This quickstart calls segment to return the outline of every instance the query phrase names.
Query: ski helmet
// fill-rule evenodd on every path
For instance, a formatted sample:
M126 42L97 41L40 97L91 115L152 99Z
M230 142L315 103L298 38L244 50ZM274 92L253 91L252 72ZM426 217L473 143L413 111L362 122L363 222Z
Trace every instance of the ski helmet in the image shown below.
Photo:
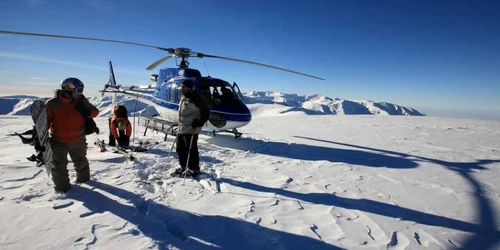
M61 90L66 91L71 91L75 92L79 94L82 94L84 89L84 85L82 81L76 78L72 77L64 79L61 83Z

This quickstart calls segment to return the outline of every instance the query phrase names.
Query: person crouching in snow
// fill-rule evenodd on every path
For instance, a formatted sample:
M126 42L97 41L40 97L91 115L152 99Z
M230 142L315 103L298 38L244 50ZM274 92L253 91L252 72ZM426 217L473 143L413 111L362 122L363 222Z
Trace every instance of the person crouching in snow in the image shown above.
M110 127L109 143L107 143L111 146L116 146L116 142L118 142L118 146L129 146L130 142L130 138L132 130L132 127L130 122L128 119L126 108L122 104L114 107L112 116L109 119L109 129Z

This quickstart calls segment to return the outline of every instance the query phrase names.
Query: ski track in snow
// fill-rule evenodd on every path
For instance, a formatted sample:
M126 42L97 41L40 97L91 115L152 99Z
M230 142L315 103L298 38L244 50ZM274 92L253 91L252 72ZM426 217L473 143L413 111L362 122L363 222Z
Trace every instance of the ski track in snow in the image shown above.
M19 182L31 180L35 178L40 174L45 171L43 170L38 170L36 173L31 176L22 178L14 179L5 180L4 182Z
M94 245L97 243L98 239L95 232L96 232L96 228L102 227L106 227L104 225L94 224L93 224L90 229L90 238L88 242L83 242L84 239L86 239L86 237L81 237L76 240L75 239L74 246L77 250L78 249L88 250L90 246Z

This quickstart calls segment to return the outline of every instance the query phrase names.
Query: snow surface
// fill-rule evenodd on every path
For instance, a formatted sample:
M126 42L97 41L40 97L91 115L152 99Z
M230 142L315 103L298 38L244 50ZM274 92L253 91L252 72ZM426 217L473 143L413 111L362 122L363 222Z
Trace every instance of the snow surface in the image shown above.
M144 153L135 153L136 162L126 162L121 155L108 152L101 153L92 143L96 138L107 139L106 134L88 136L88 157L91 167L92 181L86 184L75 185L64 198L54 195L52 182L44 170L25 160L34 150L10 134L32 128L31 116L0 116L0 141L2 145L0 171L0 249L393 249L500 249L499 215L500 209L500 123L494 122L420 116L384 116L362 115L356 116L310 115L302 110L289 111L289 106L258 103L249 105L254 115L251 123L240 130L245 134L238 140L227 134L201 135L199 141L202 170L207 173L200 182L191 179L163 178L162 183L147 180L172 172L177 166L176 152L170 152L174 138L150 132L143 137L143 126L135 126L135 141L150 142L150 149ZM107 117L100 117L96 120L102 132L107 130ZM75 173L69 163L71 181L75 182Z

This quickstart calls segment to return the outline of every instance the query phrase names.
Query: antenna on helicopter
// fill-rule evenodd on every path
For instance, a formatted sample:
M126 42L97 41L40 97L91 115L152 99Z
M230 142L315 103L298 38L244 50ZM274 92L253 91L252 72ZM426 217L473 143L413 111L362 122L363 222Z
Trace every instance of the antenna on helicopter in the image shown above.
M204 64L207 72L207 76L210 77L211 77L208 70L208 69L205 61Z

